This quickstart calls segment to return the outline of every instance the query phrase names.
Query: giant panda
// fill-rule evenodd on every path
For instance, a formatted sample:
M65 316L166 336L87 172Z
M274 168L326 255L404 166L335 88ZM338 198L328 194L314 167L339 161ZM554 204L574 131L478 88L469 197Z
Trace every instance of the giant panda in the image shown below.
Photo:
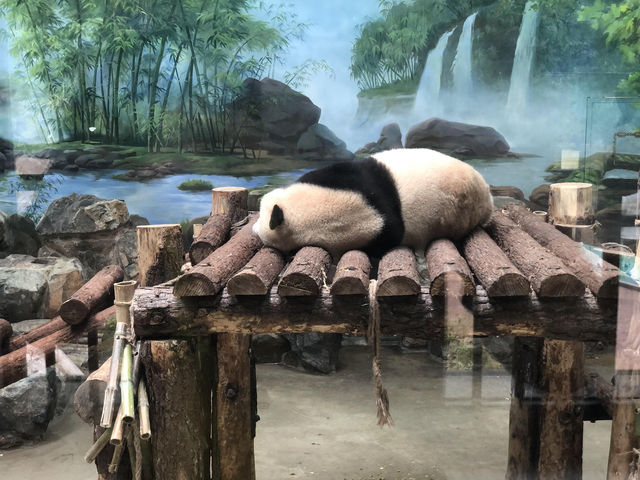
M439 152L427 149L396 149L375 154L367 159L350 162L338 163L306 173L290 186L273 190L262 198L259 217L253 228L264 244L278 249L286 253L306 245L318 246L327 250L336 259L347 250L360 249L374 257L379 257L392 248L402 244L422 251L431 240L438 238L460 239L475 227L488 221L493 208L492 198L489 187L480 174L469 165Z

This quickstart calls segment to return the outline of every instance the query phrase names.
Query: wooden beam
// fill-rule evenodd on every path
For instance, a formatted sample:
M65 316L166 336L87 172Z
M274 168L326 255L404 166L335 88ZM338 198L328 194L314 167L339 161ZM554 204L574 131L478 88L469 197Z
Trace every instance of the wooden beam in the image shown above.
M9 351L13 351L23 347L40 339L48 336L60 330L69 326L60 316L56 316L48 322L29 331L11 338L9 346Z
M464 252L467 262L490 297L528 296L530 292L530 284L526 277L516 268L506 255L484 230L478 227L464 240Z
M177 296L213 296L223 289L232 275L245 265L262 246L262 242L252 230L253 225L258 218L253 218L235 235L226 243L178 279L175 285L174 290Z
M283 297L292 297L301 296L306 297L319 295L323 287L327 282L327 277L331 261L331 255L325 250L318 247L306 246L299 250L283 274L278 286L278 294Z
M136 334L144 338L174 338L204 335L217 332L254 334L259 333L303 333L307 332L365 334L369 315L367 302L357 297L334 297L325 291L314 301L290 298L284 303L274 287L268 296L243 299L229 295L226 291L217 297L203 299L174 297L170 287L138 288L133 303L133 314ZM490 299L481 287L477 287L477 294L469 303L474 313L474 336L518 336L563 339L597 340L612 345L615 337L616 305L599 302L590 294L580 299L540 300L533 294L525 298L516 297L505 300ZM423 287L418 295L411 299L379 298L382 334L410 336L416 338L433 338L444 333L444 301L431 296L427 287Z
M203 260L224 243L228 238L231 227L231 221L227 215L216 214L209 217L205 225L204 225L196 238L194 224L194 241L189 250L189 258L192 265L195 265Z
M124 277L124 271L119 265L110 265L103 268L61 305L58 314L68 325L77 325L86 319L91 312L104 307L113 302L113 284L122 281Z
M621 273L617 267L605 261L556 229L550 224L538 221L533 214L527 211L524 207L509 204L506 208L507 215L538 242L559 257L571 272L577 277L599 298L616 298L618 294L618 286Z
M277 277L284 267L285 261L281 252L271 247L262 247L247 264L228 281L227 286L230 295L266 295Z
M451 240L445 239L439 239L432 242L427 249L425 255L430 281L430 287L431 295L436 296L447 295L450 276L457 276L462 283L462 288L460 292L456 292L456 295L471 296L475 295L475 287L470 269L465 259L461 256L456 247Z
M368 295L369 281L371 266L368 256L362 251L353 250L345 253L339 260L330 290L332 295Z
M507 255L517 268L528 277L534 290L539 297L581 297L584 293L584 285L574 274L570 273L563 263L555 256L518 227L512 220L500 212L494 211L486 230Z
M420 293L420 278L417 267L417 263L413 251L406 247L397 247L388 252L381 258L378 269L377 286L376 297L383 297L412 296Z

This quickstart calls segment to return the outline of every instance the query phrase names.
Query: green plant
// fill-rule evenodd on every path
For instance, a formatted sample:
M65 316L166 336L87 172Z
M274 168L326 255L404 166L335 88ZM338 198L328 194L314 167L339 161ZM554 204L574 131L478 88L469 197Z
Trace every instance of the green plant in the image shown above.
M24 209L20 212L23 216L30 219L37 224L51 200L53 195L57 193L59 188L63 181L63 176L56 174L44 178L30 177L15 177L5 180L5 184L4 188L11 194L24 197L28 203Z
M178 185L178 189L186 191L205 191L210 190L214 187L211 182L199 179L190 179L185 181Z

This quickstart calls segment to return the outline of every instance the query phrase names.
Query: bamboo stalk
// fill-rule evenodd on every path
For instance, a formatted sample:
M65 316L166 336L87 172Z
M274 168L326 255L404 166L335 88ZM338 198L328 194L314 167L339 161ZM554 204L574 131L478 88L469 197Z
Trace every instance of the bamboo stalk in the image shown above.
M142 439L147 440L151 437L151 433L149 411L149 401L145 382L143 378L141 378L138 385L138 407L140 431L140 436Z
M112 427L112 433L110 439L110 443L115 446L123 445L124 432L123 409L119 409Z
M115 447L112 459L110 464L108 468L109 473L117 473L118 469L122 456L125 446L123 442Z
M120 384L121 400L120 409L122 412L122 421L127 424L132 423L135 417L134 394L134 384L132 380L133 372L133 362L131 345L127 344L124 348L120 380Z
M111 435L112 429L108 427L90 448L85 455L84 459L86 463L93 463L97 457L104 448L109 442Z

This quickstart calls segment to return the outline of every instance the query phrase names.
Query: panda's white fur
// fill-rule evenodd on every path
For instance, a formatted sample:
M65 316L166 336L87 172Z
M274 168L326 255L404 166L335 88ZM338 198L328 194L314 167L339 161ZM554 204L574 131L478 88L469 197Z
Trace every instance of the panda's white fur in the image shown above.
M489 186L478 172L465 163L436 151L425 149L397 149L374 154L373 158L388 169L399 196L404 233L401 243L416 249L424 249L431 240L442 237L458 240L475 227L488 221L493 207ZM336 259L347 250L364 248L380 235L387 220L358 189L331 188L333 180L329 179L326 187L307 183L295 183L288 187L275 190L262 197L259 220L254 224L254 230L265 244L287 252L306 245L320 246L328 250ZM276 205L281 209L282 219L274 229L271 219Z

